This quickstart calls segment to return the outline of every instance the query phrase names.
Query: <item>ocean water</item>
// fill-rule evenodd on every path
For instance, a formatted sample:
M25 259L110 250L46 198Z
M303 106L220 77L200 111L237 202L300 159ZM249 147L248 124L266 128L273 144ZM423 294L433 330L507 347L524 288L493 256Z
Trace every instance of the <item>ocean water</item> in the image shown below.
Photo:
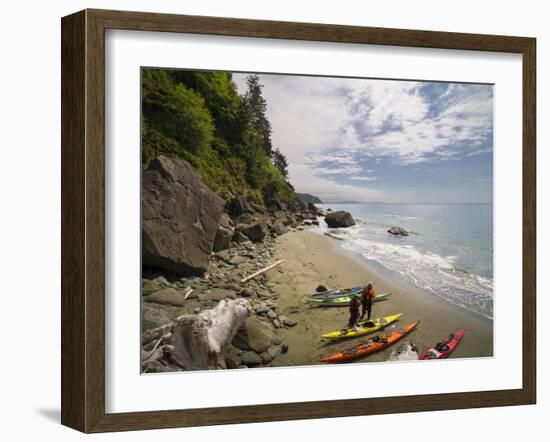
M356 226L345 229L330 229L321 221L320 232L331 232L344 240L337 243L348 251L358 254L367 260L375 261L392 272L397 272L420 289L428 291L450 302L489 318L493 318L493 205L487 205L340 204L322 204L323 209L345 210L351 213L357 222ZM408 237L389 235L386 230L392 226L400 226L411 232Z

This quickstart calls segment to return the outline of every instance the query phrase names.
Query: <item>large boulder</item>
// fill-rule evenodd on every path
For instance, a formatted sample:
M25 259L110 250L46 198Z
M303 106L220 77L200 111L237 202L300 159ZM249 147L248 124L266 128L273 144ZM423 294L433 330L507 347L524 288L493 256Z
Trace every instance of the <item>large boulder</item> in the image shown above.
M218 224L225 202L207 186L192 166L184 160L161 156L157 159L152 161L148 169L143 173L142 192L142 264L163 269L185 275L190 274L201 274L207 269Z
M268 230L266 223L262 221L257 221L249 224L241 225L237 225L237 230L243 234L249 239L254 242L261 242L267 236Z
M409 236L409 232L405 229L401 227L395 226L394 226L387 230L388 233L399 236Z
M338 211L329 213L325 217L325 221L328 226L332 228L350 227L356 224L355 221L350 213L346 211Z

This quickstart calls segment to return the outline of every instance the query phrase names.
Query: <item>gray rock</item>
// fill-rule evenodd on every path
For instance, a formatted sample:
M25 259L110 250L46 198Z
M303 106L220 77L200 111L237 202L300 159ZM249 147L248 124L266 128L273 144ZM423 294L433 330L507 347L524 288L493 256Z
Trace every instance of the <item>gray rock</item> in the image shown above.
M285 233L286 229L282 221L281 220L277 220L271 225L270 230L271 232L279 236Z
M257 221L249 224L241 225L243 224L237 226L237 230L243 234L249 239L254 242L259 242L263 241L267 234L267 226L265 222L261 221Z
M239 216L249 211L250 209L246 195L239 195L232 198L226 203L225 207L228 213L234 216Z
M250 240L245 236L242 232L237 230L234 234L232 240L233 241L240 244L244 243Z
M200 296L201 301L210 302L218 302L224 299L235 299L236 295L234 291L217 288L213 288Z
M281 328L281 324L278 319L273 319L272 322L275 328Z
M252 289L248 288L243 288L240 292L240 296L245 297L253 297L257 294Z
M355 225L355 221L350 213L346 211L335 211L337 212L332 212L326 215L325 220L326 223L330 228L348 227Z
M277 314L272 310L268 310L267 313L267 317L272 320L277 318Z
M177 306L183 306L187 303L184 297L185 290L177 290L173 288L169 287L148 295L143 298L146 302L154 302L159 304Z
M228 250L224 250L216 253L216 256L223 261L227 263L229 263L231 258L230 252Z
M241 363L247 366L252 367L259 365L263 363L262 357L255 352L253 351L245 351L241 356Z
M218 224L213 246L213 251L216 252L229 249L231 245L231 243L234 233L234 229L231 224L232 223L228 215L223 213Z
M286 315L281 315L279 316L279 320L284 326L291 327L297 325L297 322L288 318Z
M142 285L142 295L148 295L169 286L170 285L164 276L159 276L152 280L143 280Z
M236 256L232 258L231 258L229 262L231 264L235 266L237 266L244 263L248 261L249 260L244 257L240 256Z
M238 220L239 224L249 224L255 222L253 221L257 221L257 218L252 216L252 215L247 213L240 216Z
M232 357L226 356L225 359L225 361L227 369L237 369L239 365Z
M247 318L233 339L232 344L236 347L243 350L253 350L258 353L261 353L267 350L272 344L274 335L274 331L271 326L268 325L254 317Z
M409 232L405 229L401 227L396 226L392 226L391 228L387 230L387 232L394 235L403 236L409 236Z
M193 314L195 309L198 308L198 301L194 300L190 300L184 307L178 307L150 302L142 302L142 331L163 326L173 321L177 317L186 314Z
M292 215L288 215L285 221L283 221L284 226L295 227L298 225L298 221Z
M265 303L261 303L256 310L255 310L257 314L262 314L266 313L270 310L268 306Z
M231 290L237 292L241 291L241 287L237 284L233 283L229 283L224 287L228 290Z
M272 216L274 219L283 221L285 220L287 216L287 212L286 212L282 210L276 210L272 212Z
M207 270L219 219L223 211L224 201L209 188L191 165L183 159L171 158L161 156L151 162L148 169L143 173L141 205L142 209L142 264L175 272L183 275L203 273Z
M281 350L282 349L278 346L272 346L266 351L261 354L261 358L264 365L269 363L278 356Z

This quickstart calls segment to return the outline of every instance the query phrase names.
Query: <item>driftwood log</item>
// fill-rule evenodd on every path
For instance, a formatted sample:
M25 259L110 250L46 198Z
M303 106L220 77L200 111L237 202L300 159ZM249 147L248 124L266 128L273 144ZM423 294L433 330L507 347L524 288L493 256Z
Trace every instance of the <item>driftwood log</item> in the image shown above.
M222 300L213 309L204 311L197 315L183 315L177 318L173 322L158 328L148 330L142 334L142 368L144 372L148 371L149 366L165 359L165 366L176 364L183 370L226 369L224 350L231 342L237 331L252 312L250 302L246 299L240 298L233 300Z
M283 263L285 259L281 259L270 265L246 277L241 280L241 283L244 283L254 278L259 275L264 273L269 270Z
M389 361L404 361L417 360L419 359L418 350L415 344L407 342L402 342L398 348L393 350L390 356Z

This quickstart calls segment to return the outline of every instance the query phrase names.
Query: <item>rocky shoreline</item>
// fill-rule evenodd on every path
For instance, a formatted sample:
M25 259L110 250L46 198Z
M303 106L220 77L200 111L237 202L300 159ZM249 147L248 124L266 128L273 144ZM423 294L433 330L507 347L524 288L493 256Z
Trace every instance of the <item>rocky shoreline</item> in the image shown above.
M232 242L229 249L213 253L206 273L202 276L178 276L159 271L151 271L142 278L142 332L146 335L148 331L161 327L182 315L196 315L206 310L214 308L221 300L244 298L249 301L252 311L250 317L246 319L229 346L225 350L227 368L239 368L267 366L282 352L286 352L288 348L284 341L282 330L298 325L291 314L280 311L277 302L279 295L264 273L244 283L241 280L273 262L276 233L269 233L260 244L247 240L240 242ZM168 354L161 358L143 362L143 372L181 371L185 368L177 365ZM289 231L302 229L313 224L309 218L304 217L304 221L295 227L288 227ZM143 350L145 355L151 351L155 343L145 339ZM166 345L175 345L167 340ZM283 272L275 268L273 272Z
M236 195L224 201L205 184L195 169L183 159L160 156L152 161L143 175L142 208L143 223L142 260L142 369L143 373L188 370L269 366L279 355L288 352L289 346L284 341L284 330L297 326L296 309L281 310L278 304L279 294L265 272L283 272L274 258L276 239L290 231L300 231L320 224L322 217L330 227L348 227L356 223L348 212L323 211L310 202L283 203L276 198L259 205L251 195Z
M275 200L266 207L256 204L245 195L235 196L225 203L204 184L196 172L184 160L159 157L144 174L144 189L142 201L144 221L143 234L144 254L142 274L142 372L180 371L187 369L175 355L176 338L173 324L183 318L192 322L215 310L222 302L242 299L249 315L222 350L225 360L221 368L237 368L267 366L280 354L287 351L281 331L296 326L297 322L286 312L281 312L277 304L278 295L265 273L243 282L245 278L274 263L274 239L292 230L300 230L319 224L319 218L325 214L312 203L300 206L288 205ZM205 331L193 330L184 332L193 336ZM271 272L282 271L275 268Z

